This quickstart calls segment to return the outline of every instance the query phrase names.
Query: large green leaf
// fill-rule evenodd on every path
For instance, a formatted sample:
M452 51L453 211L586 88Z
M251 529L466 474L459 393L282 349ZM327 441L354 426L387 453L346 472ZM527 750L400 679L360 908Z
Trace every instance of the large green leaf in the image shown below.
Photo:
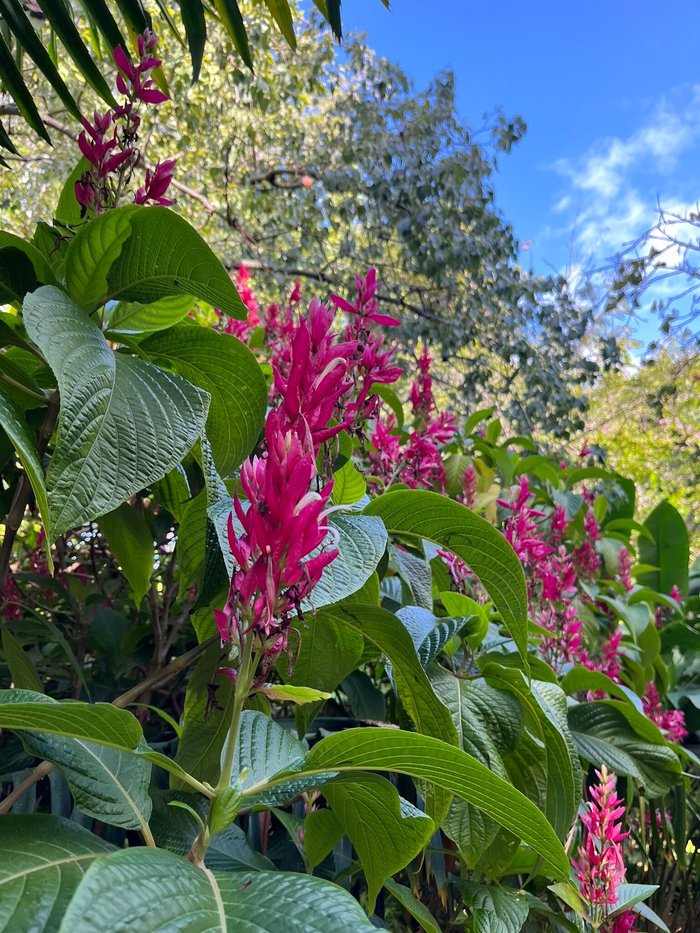
M160 479L177 465L203 431L208 405L208 396L178 376L172 375L147 362L114 353L98 328L67 295L57 288L45 286L25 298L24 317L28 333L43 352L57 377L61 398L61 405L56 446L47 476L52 534L57 534L111 511L150 482Z
M133 301L147 304L172 295L192 295L213 305L235 318L245 319L247 312L226 270L199 234L186 220L165 207L133 205L104 213L83 227L72 242L66 260L66 280L69 293L86 311L93 311L110 299Z
M46 733L84 740L123 750L134 750L143 736L139 723L131 713L106 703L93 704L73 701L51 702L41 694L41 701L15 702L15 690L0 690L0 727L13 731L29 731Z
M528 671L527 644L527 597L524 573L521 564L511 546L491 524L464 506L433 492L416 490L402 490L375 499L365 510L365 514L380 516L391 534L429 539L454 553L468 565L482 582L502 617L523 659L523 665Z
M641 535L638 542L640 562L659 569L638 576L638 583L664 594L669 594L674 585L678 587L683 595L687 594L688 586L689 539L686 525L679 513L667 500L659 504L645 520L644 525L652 535L653 543Z
M241 774L245 775L240 786L244 788L263 782L280 773L298 770L304 762L305 747L292 733L263 713L251 710L242 712L231 778L232 784L238 785Z
M514 891L509 891L502 887L464 882L459 885L472 911L474 933L519 933L528 917L529 906L525 897Z
M4 386L0 384L0 426L4 430L14 446L32 488L41 517L45 527L49 528L49 505L43 471L37 452L36 439L27 425L24 413L12 399ZM52 566L51 551L47 548L51 570Z
M570 876L569 860L553 829L541 811L520 792L463 751L432 737L393 729L360 728L351 729L326 737L313 747L307 756L302 771L295 776L327 775L329 771L342 773L360 770L398 772L435 785L472 803L519 837L540 855L551 877L564 880ZM244 801L265 789L264 785L254 785L244 793ZM281 776L267 784L272 791L276 783L283 784L286 777Z
M576 748L567 723L567 707L565 694L558 685L541 681L533 681L530 689L522 672L496 664L488 664L484 672L489 683L507 690L511 690L529 713L538 730L544 745L547 764L547 795L545 812L561 839L567 835L575 816L580 796L581 777Z
M229 474L249 454L262 430L267 402L267 386L261 369L252 352L234 336L219 333L207 328L183 324L151 336L140 344L140 349L155 361L161 361L190 382L208 392L211 398L206 430L216 468L223 475Z
M152 533L142 512L125 502L117 509L102 516L99 524L112 552L130 585L135 602L138 606L149 588L154 565L155 553Z
M461 748L507 782L509 777L502 755L513 750L523 729L523 713L517 700L507 691L495 689L484 684L464 681L435 665L429 672L433 688L450 712L458 732ZM443 823L443 830L457 845L468 867L474 868L499 833L499 823L463 799L455 798Z
M405 867L425 846L436 829L430 818L400 797L392 784L384 778L377 775L366 775L360 781L355 775L344 775L324 785L323 794L331 806L334 814L350 839L361 861L368 885L368 913L373 913L377 895L386 879Z
M30 754L49 761L58 766L65 776L76 805L83 813L110 824L127 828L146 829L152 806L148 791L152 766L146 761L128 752L79 739L38 732L22 732L22 742ZM25 690L12 690L4 693L4 702L31 702L38 705L42 703L57 705L56 700Z
M25 815L4 815L0 820L0 848L2 855L0 862L0 933L53 933L57 930L64 912L74 892L91 863L98 857L114 851L114 847L72 821L44 814L37 813Z
M650 734L640 735L630 723L625 714L630 711L637 712L630 705L613 701L595 701L575 705L570 708L568 714L569 725L580 755L596 767L604 764L619 775L625 775L637 779L650 797L663 797L672 786L680 780L681 766L676 753L664 743L663 737L659 735L660 741L655 742Z
M331 883L307 876L281 872L221 873L201 870L185 860L163 850L137 848L123 851L98 861L89 869L66 911L59 933L99 933L122 930L132 933L160 933L178 930L189 933L254 933L279 933L283 929L292 933L368 933L374 929L357 902L343 889Z
M409 633L414 643L421 664L425 669L436 658L452 637L464 627L467 621L465 618L438 618L430 611L419 606L405 606L396 611L396 615L404 625Z

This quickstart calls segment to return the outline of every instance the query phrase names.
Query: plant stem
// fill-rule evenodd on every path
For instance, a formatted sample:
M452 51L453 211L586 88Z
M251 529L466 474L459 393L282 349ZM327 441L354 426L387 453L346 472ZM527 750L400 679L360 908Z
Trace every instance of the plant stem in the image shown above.
M245 640L241 656L241 661L235 687L233 711L226 740L225 752L220 775L216 788L217 792L230 785L232 770L236 747L241 714L243 706L249 695L254 673L254 666L251 662L253 657L253 638L250 634Z
M235 685L233 709L224 747L224 754L219 779L215 788L213 797L210 801L207 824L195 838L187 858L205 871L204 858L211 839L212 816L216 798L230 787L241 716L244 705L249 696L254 676L257 668L258 656L253 650L254 644L254 635L250 634L242 639L240 662Z

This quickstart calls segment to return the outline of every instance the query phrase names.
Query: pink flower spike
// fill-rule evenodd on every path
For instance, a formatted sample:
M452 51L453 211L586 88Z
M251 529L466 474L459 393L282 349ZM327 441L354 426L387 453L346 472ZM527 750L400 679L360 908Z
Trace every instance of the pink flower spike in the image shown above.
M152 202L165 206L172 204L172 200L164 197L173 178L176 159L170 159L156 165L153 171L146 169L144 185L137 190L134 200L135 204L144 204Z

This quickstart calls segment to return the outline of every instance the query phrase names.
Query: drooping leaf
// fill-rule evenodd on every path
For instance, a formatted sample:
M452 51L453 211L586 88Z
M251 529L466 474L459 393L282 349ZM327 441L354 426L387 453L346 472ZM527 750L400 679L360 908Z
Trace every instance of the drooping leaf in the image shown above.
M541 811L516 789L466 753L435 738L393 729L360 728L347 730L324 738L308 752L300 777L309 773L324 774L329 771L350 772L358 769L363 770L398 772L432 783L471 802L522 839L541 856L548 871L557 879L568 879L570 868L567 856L553 829ZM250 793L256 792L261 788L251 788ZM274 788L275 781L271 781L270 789Z
M115 851L115 847L96 836L73 821L41 813L23 815L5 814L0 821L0 845L3 855L0 865L0 932L5 933L52 933L57 930L66 907L89 866L95 859Z
M162 850L133 847L100 860L87 871L65 914L58 933L103 933L107 930L127 929L132 933L154 933L165 930L213 930L228 933L249 929L261 933L277 933L280 919L284 917L284 929L294 933L335 933L339 930L349 933L370 933L374 928L350 894L332 883L308 876L282 872L204 872L186 860Z
M208 405L208 396L179 377L169 374L146 362L113 352L97 326L60 290L46 285L25 299L24 318L28 333L47 358L57 378L62 401L55 449L47 477L52 531L55 535L111 511L150 482L160 479L178 464L203 431Z
M13 303L20 305L27 293L36 289L39 284L57 284L51 265L41 252L30 242L3 230L0 234L0 304Z
M146 305L172 295L192 295L213 305L235 318L245 319L247 312L226 270L200 235L186 220L165 207L132 205L104 213L83 227L71 243L66 260L66 279L69 293L84 310L92 312L109 300L137 301Z
M360 859L368 883L368 913L373 913L377 895L386 879L405 867L425 846L435 830L434 823L429 817L401 798L392 784L384 778L374 775L363 776L360 780L356 775L344 775L324 785L323 792L339 822L350 839Z
M51 537L49 521L50 511L43 471L37 452L36 441L26 422L25 416L11 398L4 386L0 385L0 425L12 442L32 488L41 517L47 532L47 539ZM49 548L47 547L50 570L53 565Z
M189 48L192 65L192 83L196 82L199 76L206 40L206 20L201 0L191 0L180 4L181 15Z
M96 65L93 56L83 42L77 27L67 7L62 3L56 3L49 0L39 0L39 5L54 31L77 66L81 75L110 106L116 106L116 101L109 86Z
M253 63L246 30L237 0L214 0L215 7L223 24L232 40L236 49L246 65L252 72Z
M319 809L308 812L304 821L304 834L303 838L306 861L312 869L321 863L330 853L337 842L344 834L344 830L334 813L329 809Z
M440 928L428 909L413 893L410 888L397 882L393 879L387 879L384 883L385 888L417 922L426 933L441 933Z
M200 658L194 668L187 687L183 717L183 731L175 757L176 763L196 778L215 785L219 777L221 750L227 733L233 706L233 691L231 681L226 677L215 677L216 670L225 664L225 655L217 643L210 646ZM185 789L183 783L176 778L171 780L171 789Z
M290 8L287 0L264 0L280 30L292 49L296 49L296 41Z
M24 82L22 75L4 38L0 33L0 81L6 91L13 99L20 113L26 122L41 138L50 143L50 137L30 92Z
M8 628L4 626L2 630L2 649L12 680L14 687L23 690L33 691L37 693L43 693L43 686L31 661L19 642Z
M117 509L100 517L100 528L107 540L112 552L130 585L135 602L138 606L149 588L155 560L155 552L152 534L142 512L137 511L132 505L124 503Z
M510 545L491 524L465 507L436 493L416 490L401 490L374 500L365 510L366 514L379 516L384 522L389 533L429 539L454 553L468 565L482 582L502 617L523 659L524 669L528 671L527 644L527 598L524 573L521 564Z
M624 714L629 710L636 712L630 705L612 701L596 701L574 705L568 712L569 725L580 755L598 768L604 764L619 775L625 775L637 779L651 798L664 796L672 786L680 780L681 768L678 757L674 751L666 745L659 733L659 742L649 741L651 735L641 736L630 724ZM656 728L647 720L650 727Z
M209 393L211 400L206 426L207 437L211 445L214 462L220 474L226 475L232 472L251 451L262 429L267 401L267 388L262 371L252 352L234 336L218 333L210 329L183 324L153 335L140 344L140 349L155 361L161 361L190 382Z

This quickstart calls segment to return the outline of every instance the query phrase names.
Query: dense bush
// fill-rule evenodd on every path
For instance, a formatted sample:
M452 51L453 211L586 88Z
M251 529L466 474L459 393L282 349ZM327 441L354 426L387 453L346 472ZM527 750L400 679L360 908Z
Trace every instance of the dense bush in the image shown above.
M465 423L435 404L427 346L406 376L396 364L391 317L380 307L374 270L358 277L355 294L307 300L296 282L275 306L260 306L245 267L234 284L198 232L166 206L173 164L156 165L135 193L132 177L143 104L157 106L163 96L152 82L152 41L144 35L139 64L119 58L121 107L86 123L80 144L84 160L66 184L52 225L40 224L32 241L1 235L0 401L4 538L0 552L5 690L0 691L2 762L0 920L3 930L268 930L471 929L476 931L692 929L697 922L697 793L691 780L697 728L698 567L690 571L687 531L673 506L662 502L642 524L635 518L635 486L583 450L577 463L560 462L525 437L505 437L491 410L476 411Z

